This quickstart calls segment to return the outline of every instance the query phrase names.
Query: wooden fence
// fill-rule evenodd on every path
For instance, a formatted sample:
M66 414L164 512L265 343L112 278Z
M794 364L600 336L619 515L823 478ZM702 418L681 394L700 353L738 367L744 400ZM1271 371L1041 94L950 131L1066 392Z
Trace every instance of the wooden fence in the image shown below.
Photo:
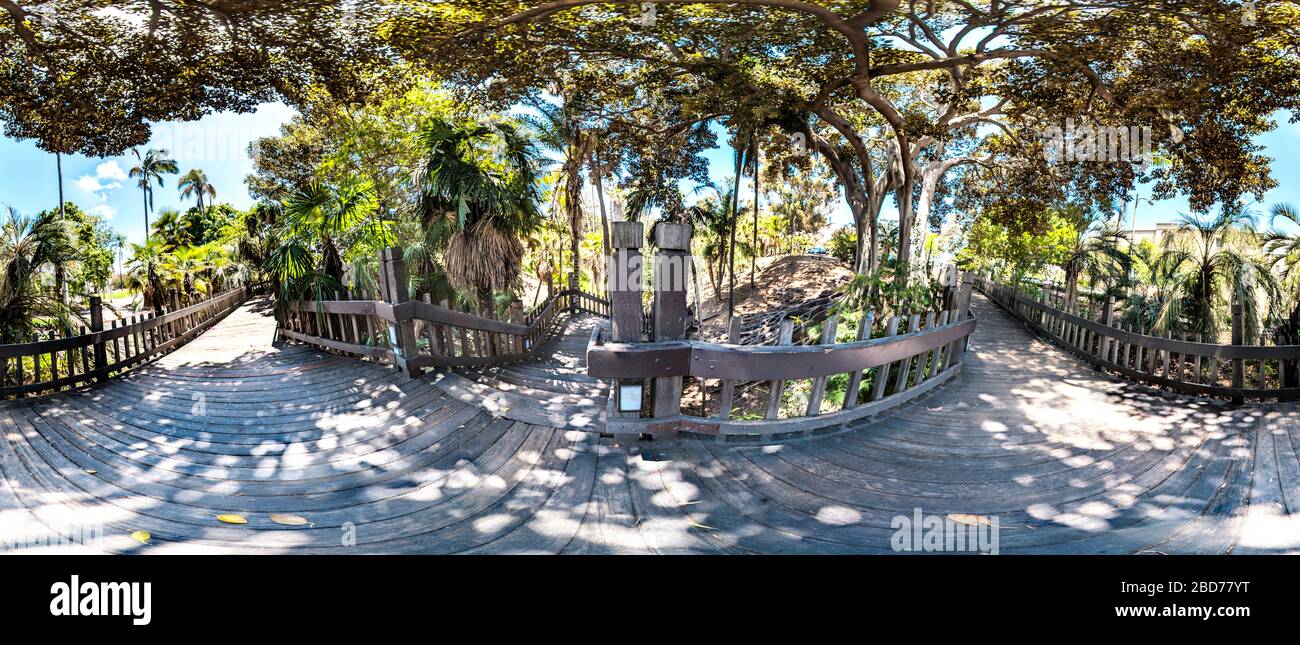
M249 288L241 287L223 293L205 301L158 316L151 312L112 322L105 326L100 298L93 296L90 310L91 326L78 335L35 342L0 345L0 397L9 398L55 392L103 380L168 352L186 343L242 304L248 298Z
M1233 308L1233 344L1202 343L1186 338L1165 338L1144 334L1141 330L1123 327L1117 320L1117 311L1108 304L1101 307L1096 320L1068 313L1057 307L1046 290L1037 300L1008 287L981 278L976 281L980 291L1047 339L1093 365L1132 380L1195 396L1229 398L1236 402L1247 400L1300 400L1300 345L1252 346L1242 344L1242 318L1239 305Z
M748 346L733 344L739 333L737 318L733 318L730 330L733 343L720 344L683 340L642 343L613 343L607 328L595 330L587 355L589 375L616 380L607 420L608 432L623 434L670 434L681 431L717 435L778 435L803 432L841 424L881 412L921 396L958 375L966 340L977 324L969 314L971 281L952 291L942 311L893 317L881 322L868 313L855 330L856 342L834 343L839 323L834 316L824 323L818 344L790 345L794 323L785 320L778 345ZM738 390L756 382L766 388L765 412L760 419L736 418ZM696 408L679 393L686 378L697 380L701 397L706 396L709 381L720 386L716 412L704 404ZM801 415L789 416L784 400L791 382L808 381L808 398ZM844 399L837 407L826 405L827 379L840 374L847 376ZM654 400L650 406L638 406L644 388L652 386Z
M413 376L427 368L495 365L522 360L534 355L540 346L554 331L559 316L580 311L608 317L609 301L584 292L568 289L552 294L532 312L525 313L517 300L512 307L507 320L497 320L451 309L446 300L435 306L427 294L420 300L411 300L407 295L406 274L401 248L384 250L381 259L383 300L359 299L350 292L337 294L334 300L293 302L278 331L282 337L336 351L395 364Z

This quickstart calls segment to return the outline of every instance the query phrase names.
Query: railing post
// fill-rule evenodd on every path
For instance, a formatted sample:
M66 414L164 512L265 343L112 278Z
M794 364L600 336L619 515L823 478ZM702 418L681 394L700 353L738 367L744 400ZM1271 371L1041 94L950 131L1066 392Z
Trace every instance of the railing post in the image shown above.
M1234 346L1244 345L1244 315L1242 303L1236 302L1231 305L1232 320L1231 325L1231 341ZM1233 403L1240 404L1244 403L1244 397L1240 392L1244 387L1244 360L1240 358L1232 358L1232 387L1239 392L1234 393L1232 399Z
M1100 321L1107 329L1111 329L1113 324L1114 314L1114 308L1112 299L1107 295L1103 304ZM1109 361L1110 357L1110 346L1112 339L1108 334L1099 336L1095 356L1104 361ZM1095 365L1095 369L1099 371L1103 368L1099 361Z
M568 309L570 314L576 314L577 310L576 299L574 295L579 289L579 275L577 269L569 275L569 284Z
M380 252L380 280L385 300L389 304L395 306L409 301L407 273L404 258L404 250L400 247L389 247ZM418 355L413 319L390 323L389 338L396 365L402 371L409 377L414 378L420 376L420 370L409 363Z
M972 297L973 281L973 276L967 273L962 280L958 297L957 317L956 322L960 323L965 321L968 316ZM960 340L961 353L965 353L969 340L969 335ZM957 362L962 362L960 355Z
M692 230L690 224L682 224L662 222L655 227L656 242L659 252L655 260L653 276L654 301L653 312L654 337L656 342L680 340L685 338L687 313L686 308L686 290ZM679 415L683 380L682 375L655 378L652 397L654 417L667 417Z
M93 352L94 356L95 382L103 381L107 376L107 364L106 345L102 339L98 339L94 344ZM102 298L98 296L90 296L90 329L92 333L98 333L104 331L104 323L102 305Z
M1106 325L1106 329L1114 329L1115 323L1115 301L1106 294L1106 303L1101 308L1101 324ZM1101 341L1097 345L1097 350L1101 351L1101 360L1110 360L1110 355L1115 342L1108 331L1107 335L1101 337ZM1096 369L1101 369L1100 363Z
M613 342L624 343L640 342L642 323L643 257L640 251L644 237L643 223L633 221L611 222L611 239L614 256L608 278L608 291L610 295L612 338Z
M640 250L644 239L644 227L642 223L633 221L611 222L611 240L613 255L607 275L607 286L611 307L611 341L618 343L636 343L641 341L642 327L643 257ZM636 418L640 416L640 393L644 388L644 382L633 379L615 381L613 385L613 407L610 417ZM623 402L624 387L629 389L629 401Z

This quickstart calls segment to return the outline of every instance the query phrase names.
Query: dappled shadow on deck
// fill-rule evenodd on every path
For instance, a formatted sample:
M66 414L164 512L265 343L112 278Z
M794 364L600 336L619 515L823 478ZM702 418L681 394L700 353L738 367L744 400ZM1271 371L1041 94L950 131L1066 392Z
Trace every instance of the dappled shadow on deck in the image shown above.
M581 553L890 553L894 518L915 513L997 515L1001 553L1280 552L1300 550L1295 504L1300 503L1299 420L1295 406L1230 406L1171 396L1106 378L1031 335L978 296L979 323L961 377L925 399L831 436L770 445L729 446L698 438L622 444L596 434L539 423L482 399L458 397L443 387L438 373L410 381L391 368L272 340L274 328L263 303L250 303L183 349L124 378L89 390L0 406L0 538L15 551L41 551L44 538L88 524L102 524L104 538L85 550L117 552L367 553L558 552ZM509 396L505 408L532 398L537 412L603 405L603 386L585 380L579 361L590 321L582 321L557 341L554 357L496 370L461 371L456 376ZM275 524L270 514L300 515L312 524L300 527ZM243 515L249 523L238 527L216 521L222 512ZM139 529L153 535L147 546L128 537Z

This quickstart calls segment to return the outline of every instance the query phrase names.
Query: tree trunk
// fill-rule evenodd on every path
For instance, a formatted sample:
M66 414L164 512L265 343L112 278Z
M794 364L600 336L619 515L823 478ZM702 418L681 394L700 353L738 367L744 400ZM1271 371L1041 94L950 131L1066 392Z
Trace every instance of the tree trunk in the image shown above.
M1074 316L1077 312L1077 286L1079 274L1078 270L1071 266L1067 266L1065 272L1065 301L1064 303L1066 312Z
M925 237L924 232L928 230L928 220L937 186L944 169L941 161L930 164L922 173L921 192L917 202L916 211L914 219L914 230L922 231L917 247L914 251L910 262L914 263L921 258Z
M751 135L752 147L752 153L754 157L754 180L753 247L751 251L751 267L750 282L751 292L755 289L756 259L759 252L758 229L759 208L760 162L759 148L756 136Z
M581 192L582 186L581 169L583 162L582 156L584 148L581 133L574 122L570 154L571 158L566 161L566 209L570 222L571 234L572 276L579 276L581 264L579 255L580 245L579 237L581 225Z
M481 317L494 319L494 304L491 287L480 286L476 288L479 308L479 314Z
M59 295L61 305L68 306L68 293L66 279L66 268L61 261L55 268L56 289ZM59 219L61 223L65 217L65 204L61 158L61 153L56 152L56 161L59 207Z
M897 256L902 265L895 279L901 284L907 284L910 280L912 268L907 264L911 257L912 246L911 242L913 210L912 205L912 194L914 179L910 169L910 160L906 158L902 151L908 144L904 141L900 141L898 148L898 161L901 168L899 172L901 179L895 193L899 206L899 240Z
M736 231L738 222L738 205L740 178L743 156L741 149L737 146L735 150L735 174L732 195L729 253L729 283L728 306L728 318L734 316L735 256Z
M596 189L601 220L602 250L605 255L609 256L611 252L610 241L610 231L603 189L603 171L599 164L598 155L598 147L592 151L591 167L594 184Z

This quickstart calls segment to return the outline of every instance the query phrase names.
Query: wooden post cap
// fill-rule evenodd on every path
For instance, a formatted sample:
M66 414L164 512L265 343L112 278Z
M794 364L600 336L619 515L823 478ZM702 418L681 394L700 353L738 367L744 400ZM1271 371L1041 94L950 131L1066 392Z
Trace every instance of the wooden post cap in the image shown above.
M611 222L611 241L612 247L621 249L626 248L632 249L641 248L645 240L644 225L640 222L630 221Z
M661 222L655 228L656 245L662 250L677 250L686 251L690 249L690 245L692 233L692 227L688 224Z

